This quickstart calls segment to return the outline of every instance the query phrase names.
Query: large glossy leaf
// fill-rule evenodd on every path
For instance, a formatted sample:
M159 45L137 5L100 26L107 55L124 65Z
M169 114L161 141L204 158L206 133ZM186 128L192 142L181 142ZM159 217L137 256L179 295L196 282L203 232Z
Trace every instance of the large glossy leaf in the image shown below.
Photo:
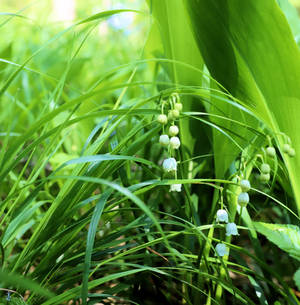
M298 117L300 110L300 91L299 87L300 71L300 54L287 21L275 0L262 1L218 0L190 0L185 2L189 12L196 40L210 72L231 94L248 104L255 114L262 119L277 133L281 131L291 137L293 145L297 153L296 158L292 160L285 156L285 161L288 167L292 184L297 201L298 211L300 211L300 193L299 189L300 179L299 171L300 167L300 132L300 123ZM277 136L278 143L283 144L283 137Z
M202 76L201 71L203 68L203 61L189 24L186 21L188 17L182 0L171 1L167 0L147 0L151 12L155 19L148 42L147 51L161 57L163 56L174 61L171 65L165 66L169 72L170 79L175 83L181 85L202 85ZM182 138L183 145L188 148L192 154L194 145L200 130L198 122L185 120L181 122L182 134L185 134ZM184 97L184 111L200 110L200 103L191 97ZM179 62L187 64L197 68L200 71L196 71L180 64ZM159 41L158 37L162 38ZM201 138L204 139L205 135Z
M196 68L202 70L203 68L203 61L197 44L188 22L189 18L184 5L187 1L177 0L171 2L167 0L154 0L148 1L158 25L164 48L164 53L168 58L190 64ZM215 164L216 177L223 177L225 173L236 156L240 152L240 148L229 138L225 138L223 133L216 128L213 128L212 135L212 140L207 130L203 129L200 122L191 120L182 122L183 135L182 140L184 145L188 147L193 156L201 154L207 153L210 145L209 141L213 143ZM202 105L193 98L189 97L184 99L184 111L198 110L205 107L208 112L221 116L225 114L229 117L238 121L242 121L255 127L258 123L254 119L236 108L218 98L212 97ZM209 81L206 85L200 73L193 71L174 63L171 70L173 81L179 84L197 86L203 86L207 85L217 89L216 84L212 81L209 85ZM242 129L231 121L227 121L221 118L214 117L210 119L222 129L231 130L238 128L238 136L233 136L234 140L243 148L248 142L249 136L252 136L248 130ZM199 146L193 147L198 138ZM226 74L227 68L226 66L223 73ZM153 38L150 43L153 47ZM224 75L224 80L228 76Z
M289 253L289 255L296 259L300 261L300 227L293 225L275 224L256 222L255 227L258 232L266 236L269 240L275 244L280 248L285 251Z

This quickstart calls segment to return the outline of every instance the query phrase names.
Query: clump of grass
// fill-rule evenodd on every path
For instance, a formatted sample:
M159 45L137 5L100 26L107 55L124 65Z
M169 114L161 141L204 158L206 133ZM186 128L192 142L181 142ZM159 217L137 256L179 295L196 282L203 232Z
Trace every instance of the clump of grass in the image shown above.
M1 81L0 179L1 213L1 302L11 304L92 304L109 302L119 304L265 304L279 302L283 304L299 304L291 287L295 287L292 278L297 263L258 235L255 228L255 221L265 221L275 223L297 223L299 219L292 204L293 196L286 167L278 145L280 136L287 140L289 136L276 133L253 113L246 103L233 97L220 86L216 89L217 82L197 68L178 61L164 58L141 59L136 45L130 48L124 37L116 47L114 38L104 37L111 51L101 53L101 63L97 54L99 37L96 31L99 22L116 13L127 11L101 11L58 32L45 26L32 42L33 29L27 23L21 25L27 30L18 44L3 51L7 55ZM169 67L179 66L187 73L196 71L203 82L210 80L210 87L172 83ZM242 115L250 115L255 123L250 124L210 110L212 102L240 111ZM238 153L217 150L210 137L217 132L238 149ZM222 176L217 175L215 157L228 154L233 160ZM2 27L19 28L11 17ZM7 300L8 289L17 293ZM189 109L190 98L197 107ZM262 174L270 174L269 179L261 179ZM44 34L48 42L41 43ZM125 59L130 59L130 64L123 64ZM144 36L146 31L142 28L140 35ZM194 145L188 141L192 136Z

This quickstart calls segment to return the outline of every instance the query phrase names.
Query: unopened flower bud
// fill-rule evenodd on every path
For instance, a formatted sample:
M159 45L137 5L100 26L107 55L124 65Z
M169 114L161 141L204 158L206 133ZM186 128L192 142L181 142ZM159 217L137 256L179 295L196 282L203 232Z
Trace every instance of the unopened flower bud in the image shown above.
M285 153L289 153L290 148L291 148L290 144L287 143L283 145L283 152Z
M174 108L180 112L181 110L182 112L183 107L182 103L175 103Z
M288 154L290 157L294 157L295 155L295 149L291 147L290 148L288 152Z
M275 157L276 155L276 151L274 147L270 146L268 147L267 147L266 151L268 156L271 157Z
M262 173L265 174L271 173L270 172L270 168L269 164L265 163L264 162L261 166L261 168L260 168Z
M269 181L270 179L270 174L269 173L265 174L261 173L263 174L260 174L259 178L261 182L265 183Z
M240 185L240 186L242 190L242 192L248 192L250 190L251 186L249 181L245 179L243 180L241 180Z
M249 197L248 193L244 192L243 192L239 194L238 199L238 203L241 207L245 207L249 202Z
M215 248L216 251L219 256L221 257L228 254L229 252L229 251L225 244L219 243L218 243Z
M164 114L159 114L157 119L159 123L164 125L167 124L168 120L167 116Z
M178 110L174 109L172 110L170 110L168 114L168 119L170 120L174 120L180 116L180 114Z

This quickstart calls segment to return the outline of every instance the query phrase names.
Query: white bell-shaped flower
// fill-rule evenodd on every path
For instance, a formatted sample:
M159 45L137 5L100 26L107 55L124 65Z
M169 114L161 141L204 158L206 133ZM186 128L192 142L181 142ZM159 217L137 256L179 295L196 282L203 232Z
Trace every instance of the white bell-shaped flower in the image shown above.
M169 132L170 136L175 136L179 133L179 129L178 126L174 125L173 125L169 127Z
M216 216L216 220L219 222L226 222L227 224L228 220L228 212L227 214L226 210L222 209L219 209L217 212Z
M219 256L221 257L228 254L229 252L229 251L225 244L219 243L218 243L215 248L216 251Z
M170 172L178 170L177 169L177 160L176 162L175 158L168 158L163 161L163 168L166 172Z
M171 148L176 149L178 149L180 146L180 140L179 138L175 136L176 137L171 137L170 142L170 144Z
M163 135L161 135L159 139L159 143L163 146L168 146L170 141L169 136L165 134Z
M235 235L239 235L238 232L237 227L235 223L228 223L226 226L226 235L228 236Z
M181 192L182 184L173 184L171 185L170 186L170 193L171 191L176 192Z

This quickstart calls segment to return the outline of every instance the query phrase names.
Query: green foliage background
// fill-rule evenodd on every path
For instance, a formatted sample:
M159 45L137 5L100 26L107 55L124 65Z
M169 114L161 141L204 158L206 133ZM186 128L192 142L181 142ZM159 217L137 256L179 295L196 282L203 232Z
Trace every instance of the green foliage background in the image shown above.
M22 2L5 1L0 4L0 27L3 43L0 48L0 241L1 254L0 295L4 304L22 303L33 304L171 304L299 304L299 246L300 176L299 93L299 45L300 25L297 9L286 0L255 1L223 0L151 0L143 1L103 2L77 1L75 20L57 22L52 15L53 1ZM158 143L159 136L166 131L156 120L165 99L165 112L171 107L169 102L174 92L178 93L183 109L175 123L179 126L181 145L178 151L166 150ZM225 236L225 224L216 222L215 213L220 208L227 209L230 221L238 224L239 236ZM251 181L250 204L242 210L238 204L241 177ZM177 176L166 174L162 168L162 161L172 155L178 162ZM271 165L271 180L264 184L259 180L260 166L264 161ZM231 252L223 257L217 255L215 245L224 242ZM282 145L290 141L297 154L292 158L283 152ZM270 144L276 148L276 158L267 156L266 149ZM182 192L169 192L170 184L182 184ZM123 27L116 27L116 18L123 17ZM12 293L12 301L6 300L8 290Z

